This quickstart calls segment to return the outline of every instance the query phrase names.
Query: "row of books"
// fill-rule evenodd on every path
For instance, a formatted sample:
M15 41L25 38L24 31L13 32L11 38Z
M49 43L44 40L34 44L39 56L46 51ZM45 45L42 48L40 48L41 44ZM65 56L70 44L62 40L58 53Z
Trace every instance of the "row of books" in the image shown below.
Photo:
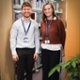
M40 10L42 9L44 3L48 1L51 1L54 7L58 14L59 12L62 13L62 9L60 9L59 4L59 2L57 2L61 0L15 0L14 1L14 8L17 9L21 8L22 3L26 1L30 1L28 2L32 3L32 7L35 11L35 9Z
M47 2L48 0L14 0L14 5L16 5L16 8L14 8L15 17L14 17L15 20L19 19L20 17L22 17L22 14L19 8L19 10L16 9L18 7L19 4L21 6L21 5L24 1L30 1L30 2L33 2L33 5L34 7L33 7L34 9L33 9L33 12L31 16L34 19L39 23L41 22L41 10L43 9L41 8L42 6L40 4ZM53 2L53 5L56 11L56 13L59 13L58 15L59 15L59 17L61 16L59 14L62 13L62 9L60 9L60 7L59 7L59 3L56 2L56 1ZM53 0L49 0L49 1L53 1ZM38 5L35 5L35 3ZM40 2L37 1L40 1ZM40 2L42 2L40 3ZM36 8L37 7L37 8ZM40 8L40 9L39 9Z
M50 0L13 0L13 2L15 6L19 6L19 7L24 3L22 2L30 1L28 2L32 3L32 7L35 8L42 8L43 4L48 1Z

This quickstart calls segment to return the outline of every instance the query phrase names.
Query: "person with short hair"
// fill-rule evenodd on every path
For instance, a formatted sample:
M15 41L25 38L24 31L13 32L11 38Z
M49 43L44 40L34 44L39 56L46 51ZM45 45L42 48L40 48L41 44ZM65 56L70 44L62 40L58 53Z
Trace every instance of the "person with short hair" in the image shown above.
M38 58L39 49L40 47L39 34L38 23L34 20L31 18L32 11L32 7L30 3L28 2L24 2L22 5L21 9L22 15L22 17L14 22L11 29L10 36L10 46L12 54L12 57L15 62L16 62L17 68L17 72L18 70L17 75L17 80L24 80L24 72L25 72L27 73L26 80L32 80L32 70L34 65L34 61Z

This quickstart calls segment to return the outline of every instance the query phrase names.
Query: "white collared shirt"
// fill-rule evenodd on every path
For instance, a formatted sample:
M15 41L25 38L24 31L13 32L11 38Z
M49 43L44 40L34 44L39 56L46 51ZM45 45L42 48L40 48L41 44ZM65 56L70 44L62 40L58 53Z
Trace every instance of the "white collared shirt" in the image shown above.
M12 54L13 55L17 54L16 49L17 48L35 48L35 53L38 53L40 48L39 36L40 38L39 31L38 24L35 20L31 19L29 20L31 20L31 24L28 32L27 35L29 42L27 42L25 43L23 39L24 39L25 35L22 23L21 19L23 20L24 24L24 25L27 31L28 26L30 21L26 22L25 22L23 18L20 18L19 20L15 21L12 27L10 34L10 46Z

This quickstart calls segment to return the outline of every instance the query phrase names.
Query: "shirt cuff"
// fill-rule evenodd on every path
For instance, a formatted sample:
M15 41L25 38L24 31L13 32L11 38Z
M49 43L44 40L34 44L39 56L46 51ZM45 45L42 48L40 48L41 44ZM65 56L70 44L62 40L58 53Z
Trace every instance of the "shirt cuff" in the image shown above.
M12 55L16 55L17 53L15 49L12 50Z

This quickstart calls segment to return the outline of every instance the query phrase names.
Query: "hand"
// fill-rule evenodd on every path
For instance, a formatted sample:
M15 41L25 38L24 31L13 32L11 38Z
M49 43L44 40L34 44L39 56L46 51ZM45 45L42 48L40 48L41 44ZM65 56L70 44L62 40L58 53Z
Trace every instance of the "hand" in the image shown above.
M38 54L36 52L34 55L34 59L37 60L38 58Z
M61 52L63 57L64 55L65 57L65 51L63 50Z
M18 61L19 59L18 55L16 54L17 55L13 55L12 58L14 61Z

